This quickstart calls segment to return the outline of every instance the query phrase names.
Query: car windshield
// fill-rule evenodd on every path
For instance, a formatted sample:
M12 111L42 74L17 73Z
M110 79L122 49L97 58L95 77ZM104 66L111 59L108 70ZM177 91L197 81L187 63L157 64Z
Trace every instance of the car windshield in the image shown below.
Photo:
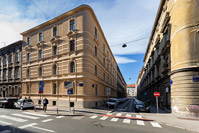
M141 102L137 102L137 105L143 105L143 103Z
M109 102L116 102L116 99L109 99Z

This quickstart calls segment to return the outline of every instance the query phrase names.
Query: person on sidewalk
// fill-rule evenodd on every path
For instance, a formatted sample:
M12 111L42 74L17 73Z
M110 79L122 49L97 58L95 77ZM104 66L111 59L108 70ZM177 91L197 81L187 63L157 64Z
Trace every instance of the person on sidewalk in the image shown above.
M43 111L46 113L48 101L48 99L44 98L43 103Z

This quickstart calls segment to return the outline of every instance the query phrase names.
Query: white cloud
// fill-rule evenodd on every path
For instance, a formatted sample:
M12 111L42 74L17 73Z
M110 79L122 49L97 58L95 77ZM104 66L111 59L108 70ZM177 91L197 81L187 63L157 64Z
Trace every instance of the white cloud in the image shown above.
M119 56L115 56L115 58L118 64L124 64L137 62L138 61L134 60L124 57Z

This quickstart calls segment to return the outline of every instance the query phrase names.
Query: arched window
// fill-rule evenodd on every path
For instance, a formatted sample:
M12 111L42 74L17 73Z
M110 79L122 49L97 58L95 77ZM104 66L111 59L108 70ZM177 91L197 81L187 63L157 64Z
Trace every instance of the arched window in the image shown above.
M39 76L42 76L43 74L43 69L40 65L39 70Z
M73 72L75 72L75 64L73 60L70 64L70 70L71 74Z
M53 75L56 75L57 73L57 65L55 63L53 66Z

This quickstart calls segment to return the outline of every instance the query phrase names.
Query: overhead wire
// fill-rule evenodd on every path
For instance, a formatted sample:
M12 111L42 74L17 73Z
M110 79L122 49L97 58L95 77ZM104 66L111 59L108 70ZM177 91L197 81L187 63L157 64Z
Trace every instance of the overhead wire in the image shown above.
M37 5L37 4L32 1L34 0L31 0L34 5L48 18L50 17L38 6Z

